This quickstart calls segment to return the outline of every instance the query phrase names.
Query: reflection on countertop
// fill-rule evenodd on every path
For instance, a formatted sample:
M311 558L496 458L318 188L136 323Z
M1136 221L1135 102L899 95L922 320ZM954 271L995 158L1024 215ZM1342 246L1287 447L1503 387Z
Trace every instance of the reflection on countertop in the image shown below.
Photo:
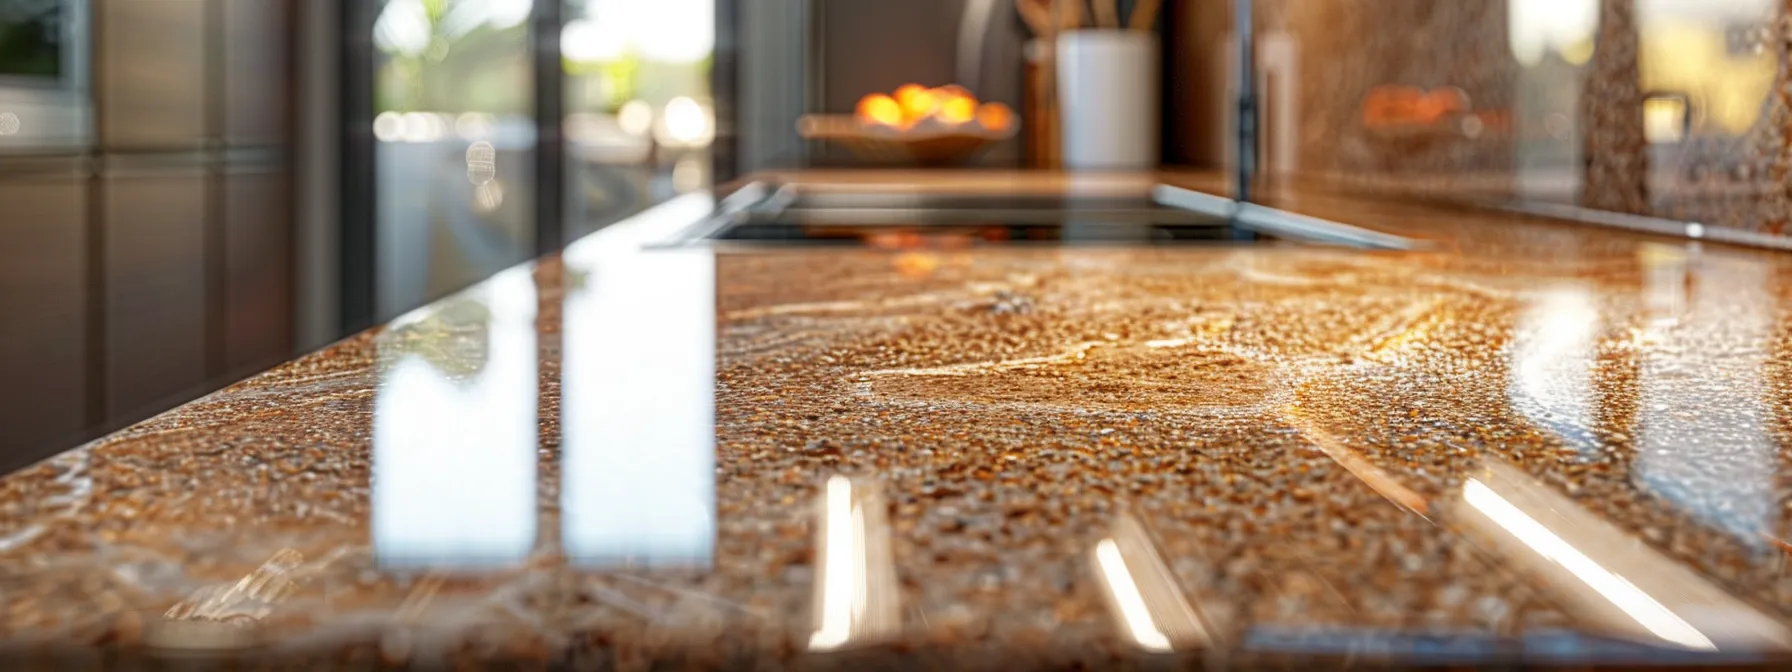
M879 660L934 667L1105 666L1125 661L1517 663L1586 661L1775 664L1791 657L1787 446L1792 446L1792 261L1788 257L1491 215L1284 190L1270 204L1438 243L1421 252L1366 252L1314 247L995 249L914 251L643 248L708 210L708 197L688 196L411 314L0 481L0 652L77 659L92 645L157 656L252 656L420 664L499 659L559 664L737 667L769 662L841 667Z

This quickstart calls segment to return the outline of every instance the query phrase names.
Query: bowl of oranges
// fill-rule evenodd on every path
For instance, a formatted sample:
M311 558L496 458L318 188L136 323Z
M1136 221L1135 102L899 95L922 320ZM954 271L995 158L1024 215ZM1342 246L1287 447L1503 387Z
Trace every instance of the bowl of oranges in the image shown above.
M861 98L853 115L808 115L799 120L798 129L803 138L831 141L844 146L862 158L878 161L902 161L933 165L963 163L996 143L1014 136L1018 128L1015 113L1005 105L994 102L982 103L963 88L953 85L930 88L908 83L890 94L874 93Z

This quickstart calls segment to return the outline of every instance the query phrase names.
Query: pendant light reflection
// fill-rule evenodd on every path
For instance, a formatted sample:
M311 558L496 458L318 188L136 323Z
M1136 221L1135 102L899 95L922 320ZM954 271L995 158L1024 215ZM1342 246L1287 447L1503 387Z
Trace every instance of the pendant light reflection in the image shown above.
M1119 552L1117 543L1111 539L1103 539L1097 545L1095 553L1098 566L1105 585L1116 606L1117 614L1134 641L1139 647L1148 651L1165 652L1173 650L1169 640L1154 624L1136 583L1132 579Z
M1549 594L1582 620L1609 634L1665 647L1696 651L1781 652L1792 650L1792 631L1693 571L1663 555L1513 467L1490 461L1464 483L1459 506L1452 511L1452 525L1478 539L1513 566L1547 586Z
M900 629L899 597L896 583L885 504L879 488L869 483L857 483L843 476L833 476L826 481L821 496L817 534L817 571L813 605L815 628L808 643L811 650L826 651L887 640Z
M1093 551L1093 567L1112 615L1122 635L1143 651L1157 653L1203 649L1211 645L1210 630L1187 598L1142 523L1130 514L1123 514L1115 520L1110 536L1097 542Z
M1578 579L1593 591L1634 619L1641 626L1663 639L1687 648L1712 650L1716 647L1708 638L1641 590L1605 569L1494 492L1480 481L1470 478L1463 488L1464 500L1545 560L1555 563Z

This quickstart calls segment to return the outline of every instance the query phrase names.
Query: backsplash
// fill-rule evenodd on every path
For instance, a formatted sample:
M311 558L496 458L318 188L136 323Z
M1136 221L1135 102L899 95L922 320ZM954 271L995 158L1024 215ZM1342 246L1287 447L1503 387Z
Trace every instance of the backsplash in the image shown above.
M1263 44L1293 43L1297 100L1265 101L1270 109L1292 106L1298 116L1297 171L1327 174L1425 175L1439 173L1506 174L1512 170L1512 148L1496 119L1474 122L1476 112L1509 109L1515 96L1517 63L1511 58L1504 29L1504 2L1497 0L1451 0L1447 2L1396 0L1258 0L1259 30ZM1288 59L1259 59L1272 72ZM1441 113L1447 104L1457 108L1448 114ZM1413 58L1414 53L1428 53L1430 58Z
M1278 172L1355 187L1437 198L1563 203L1786 236L1792 214L1792 83L1786 68L1792 50L1791 0L1257 0L1259 43L1282 51L1259 54L1259 78L1291 77L1293 95L1265 101L1266 116L1292 116L1296 148Z

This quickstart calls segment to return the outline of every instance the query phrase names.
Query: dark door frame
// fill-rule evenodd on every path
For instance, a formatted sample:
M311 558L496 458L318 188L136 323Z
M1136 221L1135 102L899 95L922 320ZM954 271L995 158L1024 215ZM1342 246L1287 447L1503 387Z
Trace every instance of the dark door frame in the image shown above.
M345 335L373 326L376 318L377 256L377 139L373 134L375 71L380 61L373 38L373 28L385 0L339 0L341 29L339 118L341 122L339 331ZM529 20L534 116L537 132L534 185L534 238L537 255L555 252L565 244L565 140L561 130L565 83L560 42L565 0L535 0Z
M340 160L339 209L339 335L346 335L372 326L375 314L375 248L377 231L376 142L373 130L375 71L378 61L373 38L373 27L383 3L365 0L338 0L341 43L339 81Z

